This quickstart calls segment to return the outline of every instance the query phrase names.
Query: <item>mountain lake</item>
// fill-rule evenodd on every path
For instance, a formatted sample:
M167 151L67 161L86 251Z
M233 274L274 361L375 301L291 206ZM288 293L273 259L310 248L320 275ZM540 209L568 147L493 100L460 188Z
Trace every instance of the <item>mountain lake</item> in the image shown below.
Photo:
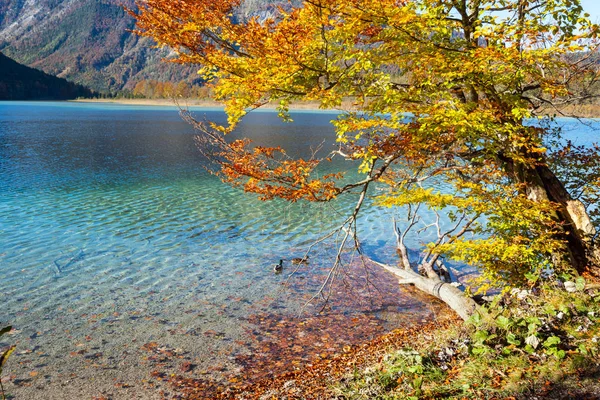
M431 320L443 307L397 285L395 278L382 270L363 265L352 251L344 252L344 266L327 292L330 298L325 302L318 292L333 264L340 239L335 237L313 246L307 264L292 265L291 258L302 257L313 243L339 225L352 211L357 198L350 196L328 204L265 202L225 184L207 171L207 162L196 147L193 128L181 120L176 107L129 106L109 104L53 102L0 102L0 325L13 325L14 331L0 338L0 345L18 345L3 371L5 390L18 399L51 399L107 397L115 399L157 399L174 395L162 376L175 374L202 379L215 385L263 379L290 368L299 368L318 358L327 358L392 329ZM306 156L320 146L323 156L334 149L335 134L330 123L336 112L292 111L293 123L280 122L275 111L250 112L232 137L249 137L258 145L280 145L292 156ZM365 254L390 264L395 262L392 210L371 206L364 209L358 225ZM598 121L560 120L567 136L584 145L593 141ZM191 109L198 118L225 122L222 109ZM283 258L283 273L274 273L273 265ZM334 161L329 169L356 169ZM417 250L423 238L416 238L408 245Z

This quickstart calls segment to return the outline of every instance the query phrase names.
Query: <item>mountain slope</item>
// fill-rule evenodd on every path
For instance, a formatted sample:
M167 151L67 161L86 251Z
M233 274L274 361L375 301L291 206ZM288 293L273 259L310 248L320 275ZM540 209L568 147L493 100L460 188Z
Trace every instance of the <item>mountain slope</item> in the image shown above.
M132 89L136 82L145 79L174 82L184 80L190 83L197 82L196 67L165 63L160 60L169 57L168 49L156 49L150 40L133 35L129 30L134 29L134 20L123 10L122 5L134 7L134 0L0 0L0 51L21 63L93 88L104 92L124 89ZM273 0L248 0L240 10L242 17L252 14L259 15L268 9Z
M93 94L90 90L79 85L74 84L63 79L52 76L38 70L27 67L16 62L0 53L0 100L60 100L73 99L79 97L89 97Z
M195 79L194 68L186 67L163 63L159 60L169 55L165 50L152 49L152 43L146 39L141 39L127 31L133 28L134 20L122 10L121 0L0 0L0 51L24 64L93 88L100 91L112 91L128 88L127 84L134 85L136 80L146 79L169 80Z

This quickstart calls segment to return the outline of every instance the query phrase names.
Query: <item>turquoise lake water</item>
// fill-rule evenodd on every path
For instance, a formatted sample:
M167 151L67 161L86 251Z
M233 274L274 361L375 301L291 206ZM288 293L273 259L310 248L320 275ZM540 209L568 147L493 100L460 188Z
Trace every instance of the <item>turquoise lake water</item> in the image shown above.
M10 361L7 385L22 398L35 398L44 387L46 398L54 398L46 389L60 387L61 396L89 396L100 390L114 390L112 380L128 382L112 395L123 399L137 392L141 398L153 398L155 390L146 384L153 365L142 345L153 342L181 351L203 371L217 364L224 364L213 376L237 372L240 367L235 357L253 354L250 338L261 341L261 327L249 320L249 316L298 315L303 307L307 316L314 316L318 306L305 308L333 261L335 242L316 247L309 262L288 282L290 264L281 275L274 274L271 266L280 259L303 256L309 245L347 215L352 199L332 205L288 204L284 202L264 202L226 185L206 172L203 159L194 143L194 130L181 119L176 108L60 103L8 103L0 103L0 323L14 325L15 331L0 344L17 343L18 349ZM291 154L306 154L323 142L332 144L333 132L329 124L335 113L294 113L295 124L282 124L272 111L251 114L237 132L262 144L282 145ZM373 315L382 325L371 330L372 335L397 324L375 316L402 314L405 310L426 315L429 309L417 300L398 299L384 308L367 305L361 309L339 305L328 312L341 317L360 313ZM364 213L365 248L374 253L393 240L388 219L374 209ZM329 352L352 340L352 325L341 326L327 348ZM225 117L221 110L196 110L196 115L219 121Z
M144 107L67 103L0 103L0 323L16 327L12 335L2 338L2 344L16 343L18 347L7 368L9 389L23 398L38 398L39 391L46 390L45 398L66 398L110 392L114 398L159 398L149 376L157 364L148 353L154 342L197 365L197 371L215 378L242 371L237 356L253 357L256 348L249 339L263 341L260 324L247 316L297 316L303 308L308 317L317 315L318 306L306 307L306 302L315 293L333 261L335 242L315 247L308 266L303 266L295 277L287 281L291 267L277 276L271 266L281 258L301 257L310 244L348 215L353 198L326 205L290 204L276 201L264 202L226 185L205 171L205 162L194 144L194 130L181 120L175 107ZM235 135L251 137L257 144L280 145L293 155L305 155L323 143L325 152L335 136L329 123L336 113L295 112L293 125L281 123L273 111L250 113ZM339 324L333 339L319 348L332 352L354 340L351 324L345 327L343 321L354 315L369 315L375 326L369 334L375 335L398 325L399 321L412 322L432 317L430 306L410 296L399 296L388 302L354 308L342 301L327 311ZM363 245L369 255L392 262L394 239L388 211L369 207L361 218ZM596 139L596 121L587 126L563 119L567 134L584 145ZM196 116L223 122L225 114L218 110L194 110Z

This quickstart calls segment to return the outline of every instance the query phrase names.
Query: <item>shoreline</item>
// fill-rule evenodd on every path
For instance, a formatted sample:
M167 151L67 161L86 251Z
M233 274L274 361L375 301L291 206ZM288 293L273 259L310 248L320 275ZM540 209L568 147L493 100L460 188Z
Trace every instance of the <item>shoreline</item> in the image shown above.
M78 103L88 103L111 104L127 105L146 106L168 106L177 107L177 104L172 99L129 99L122 98L118 99L83 99L67 100L67 102ZM223 108L223 105L213 100L190 99L186 99L181 101L180 105L187 106L209 108Z
M182 99L177 103L171 99L131 99L122 98L118 99L84 99L68 100L68 102L79 103L114 104L140 106L157 106L162 107L166 106L175 107L179 106L186 107L213 108L224 109L224 105L218 101L207 99ZM298 102L289 105L290 110L323 111L332 111L329 109L321 109L318 102ZM258 108L262 109L275 110L278 104L270 103ZM346 100L339 109L347 109L352 108L352 103Z
M596 119L600 118L600 105L591 104L576 105L569 105L559 110L553 109L542 110L542 114L548 116L572 118ZM67 100L67 102L80 103L113 104L123 105L142 106L177 107L178 105L173 99L132 99L121 98L117 99L83 99ZM289 105L289 110L316 111L339 111L356 109L352 101L348 100L344 100L341 107L334 109L321 109L318 102L297 102ZM185 108L188 107L224 109L224 105L218 101L207 99L181 99L179 105ZM276 103L268 103L258 109L274 110L278 107ZM564 114L559 114L558 110Z

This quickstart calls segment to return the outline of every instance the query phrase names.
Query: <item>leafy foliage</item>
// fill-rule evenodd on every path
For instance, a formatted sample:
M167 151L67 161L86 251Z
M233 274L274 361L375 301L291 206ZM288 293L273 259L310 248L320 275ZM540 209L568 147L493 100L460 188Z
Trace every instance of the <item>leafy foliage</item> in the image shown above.
M596 47L598 26L592 24L577 0L542 1L490 0L417 0L413 1L329 0L307 1L283 8L272 18L240 21L233 17L241 5L241 0L193 1L139 0L136 13L138 33L170 47L178 54L178 63L201 64L200 76L212 85L215 98L224 102L228 118L228 125L196 124L203 133L199 143L221 164L223 180L268 199L327 201L344 193L360 192L355 214L372 187L380 189L374 194L380 204L391 207L428 208L438 214L438 221L428 228L437 229L438 240L427 244L433 262L445 255L480 267L488 286L523 285L529 276L549 267L557 271L596 271L600 253L594 242L595 228L577 194L572 192L599 150L594 148L584 155L570 147L563 148L563 159L580 160L564 166L573 173L560 173L547 148L554 133L540 113L548 107L587 97L598 75L590 56ZM334 122L338 149L328 156L290 161L282 148L253 148L247 139L228 143L224 138L249 111L270 102L277 104L282 119L289 120L289 104L298 100L316 101L323 108L337 108L352 103ZM334 155L343 157L356 165L365 178L351 184L341 182L342 175L319 176L317 166ZM410 210L407 230L414 229L420 220ZM443 194L430 189L435 183L444 185ZM593 194L598 181L586 182ZM445 212L446 226L442 226L440 214Z

